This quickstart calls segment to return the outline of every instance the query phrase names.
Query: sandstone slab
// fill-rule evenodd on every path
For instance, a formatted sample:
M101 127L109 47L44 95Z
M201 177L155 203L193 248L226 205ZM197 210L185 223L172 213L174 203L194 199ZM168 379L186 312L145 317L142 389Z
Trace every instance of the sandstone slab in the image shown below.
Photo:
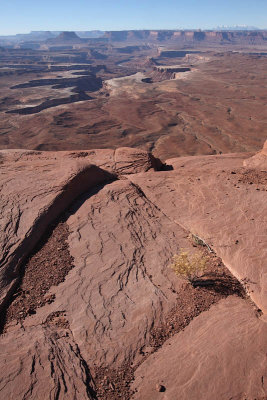
M141 174L133 175L130 179L143 191L147 198L171 219L202 239L212 247L232 273L245 284L251 297L262 311L266 314L267 310L267 300L266 296L267 288L267 240L267 191L266 181L258 182L243 180L247 170L243 166L243 162L249 155L232 155L185 157L167 160L167 164L171 164L175 170L147 176Z
M69 226L69 250L74 259L74 267L61 284L49 291L56 296L54 302L37 310L36 314L24 321L25 327L43 323L47 315L60 310L64 310L75 341L81 350L88 365L107 366L115 368L125 362L136 362L143 358L139 350L148 345L152 329L164 322L165 317L175 305L177 294L182 283L168 267L173 254L178 252L180 246L184 247L189 245L186 232L178 225L171 221L143 196L135 186L127 180L120 180L96 188L82 197L69 211L70 215L66 222Z
M50 223L58 217L73 200L91 186L110 179L109 174L87 161L82 161L76 158L70 158L68 154L48 153L43 153L28 151L1 151L1 168L0 172L1 198L1 221L0 244L1 248L0 277L1 303L12 287L19 275L19 268L21 263L34 247Z
M267 337L267 324L257 318L252 308L242 300L235 297L228 297L197 317L186 329L167 341L160 350L149 357L135 372L135 381L132 388L136 392L131 399L140 400L160 399L169 400L178 400L197 399L201 400L250 399L265 400L267 391L266 383L267 375L266 359ZM166 389L163 394L156 390L157 385L162 385Z
M195 251L194 244L187 239L189 231L199 235L221 256L229 268L239 279L247 278L248 292L264 313L266 276L265 259L266 243L265 239L266 189L263 183L251 184L244 179L243 161L249 155L234 155L180 158L169 161L175 170L155 172L159 165L146 152L124 148L119 150L96 150L81 152L42 153L38 152L1 152L2 193L1 206L5 228L2 232L1 245L6 253L2 267L2 296L18 277L19 263L31 250L26 244L33 246L49 225L62 211L66 211L64 221L68 228L68 250L73 259L73 267L63 281L56 286L52 286L48 294L54 300L23 320L10 322L0 340L0 348L3 354L0 376L0 394L5 398L28 399L94 399L96 387L92 378L111 369L115 375L124 368L135 372L136 381L132 387L137 390L132 399L174 399L199 398L222 399L264 398L265 382L266 322L247 300L230 296L193 320L185 320L185 331L174 334L154 355L151 339L156 328L161 329L168 319L184 292L184 283L169 267L172 256L182 248ZM118 399L113 393L114 382L109 382L109 392L104 399ZM9 281L3 279L13 270Z
M145 151L137 151L133 149L124 148L116 150L97 150L89 152L42 152L17 150L0 152L0 182L1 198L0 203L1 221L0 244L1 251L0 268L0 303L13 287L14 280L18 277L18 270L21 263L34 247L50 223L54 221L78 196L96 185L107 181L116 179L118 175L136 172L145 171L156 166L154 158ZM136 166L134 161L137 156L138 160Z
M2 399L32 399L41 400L48 399L71 400L78 399L76 400L94 399L94 386L91 375L78 347L73 338L68 326L63 327L58 324L59 318L55 317L48 320L41 325L20 330L16 329L7 335L3 335L0 340L1 363L0 382L0 395Z

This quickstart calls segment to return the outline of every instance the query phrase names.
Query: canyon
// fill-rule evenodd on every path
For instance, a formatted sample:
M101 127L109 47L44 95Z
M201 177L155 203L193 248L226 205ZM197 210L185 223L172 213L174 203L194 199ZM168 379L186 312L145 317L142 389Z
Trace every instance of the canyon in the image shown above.
M168 44L163 47L151 42L136 45L119 43L107 44L100 42L71 45L66 48L59 41L51 51L46 43L43 50L1 48L0 83L1 90L0 109L0 148L25 148L33 150L85 150L99 148L115 148L123 146L141 147L164 160L171 157L184 155L217 154L231 152L258 151L262 146L266 137L265 101L266 97L264 85L266 62L264 47L232 45L218 50L203 47L175 50L179 45ZM136 74L143 74L141 80L135 79Z
M211 43L216 44L238 44L242 43L249 44L256 44L265 43L267 36L265 31L224 31L179 30L175 31L169 30L160 30L162 31L154 30L126 30L124 31L112 31L104 33L104 37L111 41L136 41L140 40L145 41L168 42L172 41L178 44L196 43L209 44Z
M266 400L267 298L267 237L266 44L266 31L133 31L39 32L0 38L0 347L0 399L64 400L162 400ZM180 253L205 260L205 269L192 280L172 268L173 259Z

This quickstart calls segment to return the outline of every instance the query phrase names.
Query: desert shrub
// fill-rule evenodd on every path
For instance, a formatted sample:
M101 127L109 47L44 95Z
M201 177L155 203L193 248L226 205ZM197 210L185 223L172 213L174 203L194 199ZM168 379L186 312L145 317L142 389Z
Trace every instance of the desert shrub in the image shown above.
M209 257L204 255L202 252L198 252L191 255L185 250L181 250L179 254L175 254L172 259L172 263L170 266L175 272L177 275L187 279L192 283L195 279L199 277L207 270L208 266Z

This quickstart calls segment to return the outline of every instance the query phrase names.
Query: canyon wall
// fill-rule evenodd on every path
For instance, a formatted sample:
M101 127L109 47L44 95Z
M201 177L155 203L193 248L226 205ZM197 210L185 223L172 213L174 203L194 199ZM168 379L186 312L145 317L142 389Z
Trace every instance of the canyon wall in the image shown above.
M151 30L126 30L124 31L107 31L104 36L111 41L137 41L135 40L162 42L171 41L175 43L187 44L192 42L201 43L207 43L244 44L263 44L267 39L267 31L197 31L191 30L193 31Z

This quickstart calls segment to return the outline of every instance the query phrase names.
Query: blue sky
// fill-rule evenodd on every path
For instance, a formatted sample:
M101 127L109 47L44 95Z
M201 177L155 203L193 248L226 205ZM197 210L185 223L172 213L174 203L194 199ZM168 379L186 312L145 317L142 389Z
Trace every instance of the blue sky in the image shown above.
M0 34L26 33L32 30L92 30L96 29L103 30L148 29L211 28L224 25L250 25L262 28L267 28L267 0L135 0L43 0L0 0Z

